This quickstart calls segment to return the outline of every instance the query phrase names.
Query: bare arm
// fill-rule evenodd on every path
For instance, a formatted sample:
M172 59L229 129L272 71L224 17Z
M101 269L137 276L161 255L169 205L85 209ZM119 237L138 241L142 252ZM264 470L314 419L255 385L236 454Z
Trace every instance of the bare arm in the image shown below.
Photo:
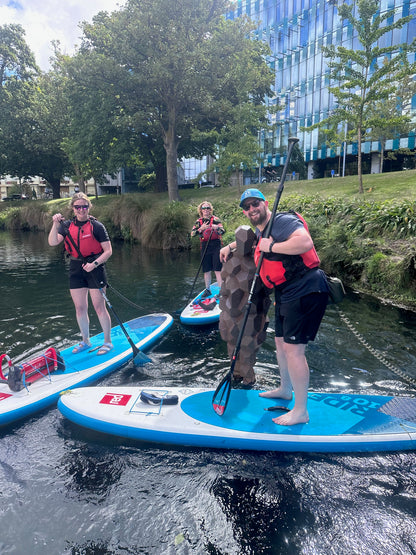
M48 238L48 242L49 246L56 246L60 244L64 239L64 238L59 232L58 234L58 229L61 222L64 218L63 218L62 214L58 213L54 215L53 216L52 218L53 222L52 227L49 233Z
M110 241L106 241L101 243L100 242L103 251L98 258L94 261L90 263L86 263L83 265L83 269L88 272L92 271L99 265L103 264L111 257L112 253L112 247Z
M219 256L220 256L220 259L221 263L225 263L231 253L236 247L236 241L233 242L221 248Z
M313 242L308 232L303 228L299 228L290 235L286 241L280 242L275 242L272 248L272 251L269 250L274 238L263 238L260 240L259 247L260 251L291 255L297 255L302 254L310 250L313 246Z

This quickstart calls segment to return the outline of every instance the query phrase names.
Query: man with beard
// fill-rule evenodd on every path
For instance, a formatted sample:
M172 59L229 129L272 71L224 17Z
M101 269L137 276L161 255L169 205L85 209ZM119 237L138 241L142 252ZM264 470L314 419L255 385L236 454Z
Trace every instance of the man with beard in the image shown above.
M260 271L260 277L266 286L275 290L275 337L277 362L280 370L280 386L276 389L259 394L264 397L291 400L294 392L295 402L293 409L272 420L278 425L290 425L309 422L307 407L307 394L309 383L309 369L305 354L306 344L315 338L326 308L329 290L324 271L319 269L319 260L305 221L297 214L288 212L276 213L269 238L263 238L262 234L266 228L272 214L263 194L258 189L248 189L241 195L240 206L252 225L256 227L257 243L254 254L255 264L259 260L260 252L265 252ZM220 250L220 261L225 262L229 254L236 245L234 241Z

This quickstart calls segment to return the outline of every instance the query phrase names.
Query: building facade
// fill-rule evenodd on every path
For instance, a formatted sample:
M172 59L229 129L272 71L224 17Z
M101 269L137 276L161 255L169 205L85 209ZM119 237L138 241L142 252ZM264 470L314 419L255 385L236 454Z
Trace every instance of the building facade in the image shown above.
M312 177L312 169L315 161L334 158L332 174L339 174L339 160L337 165L336 159L341 160L342 146L334 151L319 143L319 131L306 132L300 130L325 119L334 107L334 99L328 90L329 80L329 69L320 47L332 44L350 49L358 46L352 27L337 15L336 0L237 0L236 8L227 14L228 19L246 15L259 24L254 37L269 44L272 54L267 61L275 72L274 97L268 99L269 105L279 104L282 108L274 117L273 123L278 124L274 133L261 133L260 143L264 154L263 165L279 166L283 164L289 136L297 136L300 140L299 144L308 165L308 177ZM416 0L380 0L380 13L396 8L395 18L416 15ZM416 36L416 20L414 19L400 30L388 33L383 38L383 46L411 42ZM380 148L378 141L368 141L363 144L363 153L371 155L371 172L377 172ZM413 149L415 145L415 135L414 130L408 136L386 142L386 150L395 150L406 147ZM346 155L356 153L356 145L349 144L346 149ZM412 103L412 113L416 114L416 95Z

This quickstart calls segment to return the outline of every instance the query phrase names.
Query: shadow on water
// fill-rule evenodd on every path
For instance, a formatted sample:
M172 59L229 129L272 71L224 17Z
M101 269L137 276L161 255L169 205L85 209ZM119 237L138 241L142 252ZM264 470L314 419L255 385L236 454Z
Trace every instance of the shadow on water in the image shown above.
M203 553L219 555L242 554L415 554L416 497L414 453L337 455L329 454L264 453L160 446L118 439L84 430L66 421L54 407L0 432L0 553L63 554L144 554ZM149 252L137 246L116 244L108 269L111 285L138 306L131 306L115 295L110 297L123 321L149 312L166 311L176 316L171 330L150 352L153 362L137 369L128 365L99 383L108 385L137 384L172 386L214 387L230 366L225 345L215 328L199 331L183 328L175 312L185 304L199 264L198 254ZM53 344L66 345L79 339L73 308L67 287L66 261L59 250L48 248L45 235L0 235L0 348L18 360ZM309 346L307 354L311 370L311 388L317 391L414 395L416 391L379 362L343 324L334 308L328 308L316 342ZM341 307L357 330L383 356L415 378L416 314L380 303L371 298L350 292ZM272 331L260 351L256 368L258 389L276 386L276 367ZM93 333L99 330L95 315L90 314ZM202 279L196 289L203 289Z

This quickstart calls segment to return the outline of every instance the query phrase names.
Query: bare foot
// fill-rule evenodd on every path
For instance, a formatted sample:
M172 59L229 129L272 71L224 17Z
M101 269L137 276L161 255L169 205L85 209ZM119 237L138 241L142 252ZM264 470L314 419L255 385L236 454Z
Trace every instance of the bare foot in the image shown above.
M272 418L273 422L279 425L288 426L303 423L309 422L309 416L307 412L302 411L298 411L294 409L287 413L273 419Z
M266 398L277 398L287 400L291 400L292 398L292 394L291 392L289 393L279 388L273 390L260 393L259 392L259 396Z

